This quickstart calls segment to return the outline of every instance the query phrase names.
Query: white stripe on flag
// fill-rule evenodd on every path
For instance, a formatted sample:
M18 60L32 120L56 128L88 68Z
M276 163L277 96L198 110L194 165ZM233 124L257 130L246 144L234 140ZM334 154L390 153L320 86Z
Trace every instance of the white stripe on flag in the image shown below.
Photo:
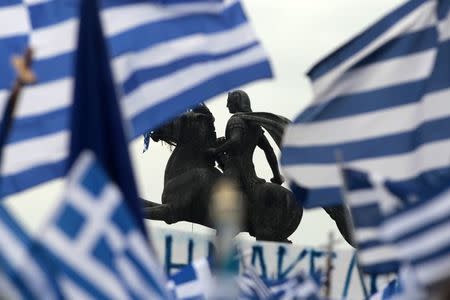
M2 173L5 176L11 175L26 170L35 166L38 161L43 164L56 162L60 161L68 155L68 147L69 131L62 131L57 133L41 137L37 139L29 139L18 143L7 145L4 149L4 153L5 157L4 162L1 167ZM49 153L48 149L54 150Z
M0 38L10 37L15 35L28 34L31 28L30 22L26 6L22 4L17 5L1 7L0 12Z
M348 205L355 208L372 204L374 204L378 203L377 195L376 194L373 190L374 189L363 189L365 190L350 191L347 193L347 197Z
M419 281L424 283L440 281L444 278L448 278L449 274L450 266L450 253L441 257L437 259L434 259L425 263L417 265L414 269L417 277Z
M395 247L388 245L383 245L378 247L373 247L369 249L362 251L358 251L358 258L362 264L366 265L379 264L390 261L399 259L398 251Z
M72 102L73 86L74 82L72 78L67 77L62 79L24 88L17 109L16 117L19 118L31 117L69 107Z
M355 240L359 243L363 243L380 239L380 231L378 227L374 227L372 228L358 228L354 230Z

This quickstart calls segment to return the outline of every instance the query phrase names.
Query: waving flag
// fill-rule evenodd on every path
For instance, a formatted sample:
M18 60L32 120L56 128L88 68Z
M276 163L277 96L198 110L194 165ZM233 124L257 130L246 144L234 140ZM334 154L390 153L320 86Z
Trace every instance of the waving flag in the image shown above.
M194 262L193 264L189 265L181 270L172 277L168 285L170 290L172 290L175 296L175 299L208 299L211 294L211 289L214 282L213 280L210 263L206 258Z
M344 160L351 167L385 175L395 181L401 182L420 180L420 176L437 172L442 168L449 166L450 140L450 73L450 18L448 14L449 4L448 0L411 0L391 13L316 65L308 74L312 81L314 102L296 118L285 134L281 161L286 175L298 186L308 189L308 196L304 203L306 207L334 205L342 201L339 191L339 177L336 162L336 151L342 153Z
M239 299L249 299L247 300L255 299L260 300L271 299L271 291L267 285L260 277L256 272L256 270L251 266L246 268L241 276L237 280L237 284L240 290L240 295Z
M71 129L70 152L67 161L69 169L83 151L87 149L92 150L113 182L118 186L129 208L141 230L146 236L146 232L141 211L141 204L138 198L137 189L129 156L126 136L124 132L123 119L115 91L109 61L109 55L105 43L97 6L97 0L83 0L81 7L78 46L76 57L74 99L71 112Z
M0 299L59 299L59 291L56 284L47 271L47 267L44 262L34 257L32 240L16 221L9 213L3 205L0 205Z
M153 256L153 252L150 247L134 216L130 211L121 192L108 176L100 163L91 151L84 151L75 163L68 177L69 181L63 201L39 235L39 242L52 263L53 276L57 282L65 299L168 299L162 268Z
M137 137L197 103L251 81L272 76L267 57L248 21L238 0L213 1L209 0L163 1L107 1L102 1L102 18L111 54L111 62L117 87L121 94L121 105L125 118L131 122L129 139ZM10 65L10 59L13 54L21 54L29 44L35 52L33 67L38 83L24 89L17 112L15 122L5 152L5 163L2 169L2 194L8 195L64 175L70 135L69 120L72 98L76 36L78 26L79 0L63 1L55 0L43 1L10 0L0 3L0 65L2 72L0 79L0 109L4 104L15 75Z
M384 197L391 197L386 192L382 193L383 186L373 183L369 175L365 173L346 168L342 170L343 172L345 186L346 202L350 209L353 221L354 239L356 241L358 249L357 253L360 266L364 272L374 274L395 272L398 270L400 259L396 250L390 243L386 243L381 236L382 224L384 219L384 215L380 207L381 202L390 201Z
M419 283L426 286L430 286L443 280L450 278L450 187L443 190L435 190L432 198L416 202L387 216L383 224L383 237L394 244L400 257L410 264L416 275Z
M314 277L308 276L304 276L303 274L299 274L292 278L287 279L276 282L268 282L267 284L270 288L272 295L270 299L283 300L295 299L304 300L318 300L323 299L320 295L320 285Z

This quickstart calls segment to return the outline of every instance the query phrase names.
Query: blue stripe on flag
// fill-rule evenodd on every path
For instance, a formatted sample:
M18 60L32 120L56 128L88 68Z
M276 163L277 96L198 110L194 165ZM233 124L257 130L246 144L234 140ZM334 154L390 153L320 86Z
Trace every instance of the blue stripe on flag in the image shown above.
M422 99L420 93L428 83L428 79L414 81L399 85L386 87L384 88L337 97L326 103L314 104L305 109L299 116L295 118L294 123L297 124L307 123L312 120L317 121L325 121L365 113L373 112L385 109L394 108L403 105L416 103Z
M2 0L0 3L0 8L3 7L11 6L19 4L22 4L23 2L23 0Z
M12 86L16 76L16 74L11 64L11 60L4 58L9 58L13 55L21 55L24 51L28 43L28 37L23 35L19 35L21 36L16 36L4 38L0 38L0 59L0 69L2 73L2 76L0 76L0 89L10 89Z
M62 109L47 113L34 117L23 118L15 121L13 125L15 130L12 131L8 141L9 144L12 144L33 138L35 136L42 135L42 136L54 133L60 132L68 127L70 109L67 108Z
M38 184L46 182L52 179L60 177L64 175L67 162L65 161L59 161L57 162L40 165L36 167L30 168L25 171L21 172L17 174L2 177L1 193L1 197L3 198L18 191L26 189Z
M413 260L412 263L420 268L420 265L432 261L438 257L447 257L450 253L450 242L448 242L447 245L432 252L427 252L427 254ZM449 273L450 275L450 270Z
M75 1L51 1L30 5L28 9L31 22L33 29L35 30L62 22L72 18L78 17L79 13L80 0Z

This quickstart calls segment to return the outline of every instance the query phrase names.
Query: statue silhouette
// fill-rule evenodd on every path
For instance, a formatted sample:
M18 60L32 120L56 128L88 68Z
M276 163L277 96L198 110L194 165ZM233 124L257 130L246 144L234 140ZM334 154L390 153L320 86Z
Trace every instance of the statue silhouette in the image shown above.
M206 106L200 106L182 115L178 118L155 131L150 135L155 142L161 140L175 146L174 150L166 166L164 178L164 187L161 204L145 201L144 215L147 219L162 220L169 224L181 221L189 221L210 227L214 227L208 215L209 209L211 189L217 181L223 175L215 166L215 159L208 150L220 147L217 143L214 125L214 118ZM244 229L258 240L285 241L297 228L302 217L303 210L295 201L293 194L288 190L275 183L263 183L253 194L259 201L249 200L245 201ZM226 173L228 162L222 156L221 161Z
M259 240L288 242L287 238L296 230L302 218L303 210L291 191L281 186L284 180L280 174L275 154L266 137L262 128L266 130L279 147L284 129L290 121L282 116L264 112L252 112L249 98L244 91L236 91L229 94L227 104L229 110L232 115L227 123L225 137L217 139L214 124L214 117L206 106L201 105L186 113L151 133L151 138L156 141L161 140L175 147L166 166L164 177L164 188L161 200L162 204L144 200L144 214L146 218L164 221L169 224L181 221L187 221L214 228L209 215L209 209L211 191L215 183L224 175L235 182L245 194L244 209L244 230ZM353 245L348 227L350 216L345 206L324 207L324 209L336 223L339 230L346 240ZM264 152L273 173L271 183L257 177L252 160L255 147L260 147ZM215 167L216 160L223 173Z

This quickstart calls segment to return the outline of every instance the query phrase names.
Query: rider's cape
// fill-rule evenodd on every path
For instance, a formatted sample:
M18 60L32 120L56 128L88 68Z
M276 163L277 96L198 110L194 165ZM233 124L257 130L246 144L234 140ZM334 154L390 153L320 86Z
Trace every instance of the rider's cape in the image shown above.
M233 115L242 119L248 121L258 124L266 130L279 147L281 147L282 138L285 130L286 126L292 122L290 120L282 116L271 113L265 112L240 112Z

